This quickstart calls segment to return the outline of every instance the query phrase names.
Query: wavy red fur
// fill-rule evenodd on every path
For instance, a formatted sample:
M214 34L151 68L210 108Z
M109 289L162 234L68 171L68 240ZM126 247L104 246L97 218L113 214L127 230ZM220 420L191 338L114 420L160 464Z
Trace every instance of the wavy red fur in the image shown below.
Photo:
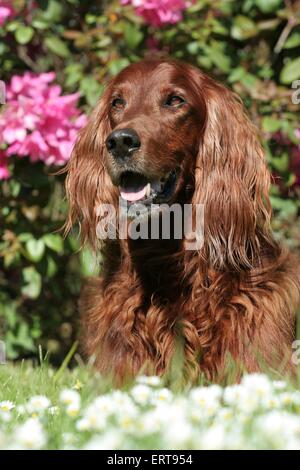
M291 369L292 342L295 338L295 312L300 303L300 277L297 260L274 240L270 227L271 209L269 199L270 176L256 131L246 114L240 99L224 86L192 66L170 60L148 60L129 66L111 81L78 139L68 166L66 185L70 208L67 230L76 222L80 223L83 240L90 242L94 250L102 252L101 277L88 280L80 298L84 351L88 357L94 356L96 366L103 372L112 372L119 381L140 371L163 374L170 366L178 340L184 347L184 374L187 381L195 381L202 371L209 379L219 380L226 376L226 359L229 353L243 370L260 371L262 362L273 368ZM95 209L99 203L113 203L117 208L118 190L111 181L112 163L105 147L105 139L114 128L134 128L141 137L142 148L135 158L136 169L155 175L176 165L180 167L180 178L175 200L180 203L205 204L204 246L200 251L185 251L184 240L114 240L100 244L96 237L97 218ZM157 104L170 87L183 91L188 103L184 111L169 114ZM126 97L129 106L119 114L111 112L111 100L117 91Z

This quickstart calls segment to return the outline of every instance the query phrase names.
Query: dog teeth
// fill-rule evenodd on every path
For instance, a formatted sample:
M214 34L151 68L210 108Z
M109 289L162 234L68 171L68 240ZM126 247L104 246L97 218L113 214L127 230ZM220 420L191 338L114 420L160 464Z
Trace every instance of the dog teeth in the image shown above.
M146 187L146 196L149 197L151 192L151 185L149 182Z

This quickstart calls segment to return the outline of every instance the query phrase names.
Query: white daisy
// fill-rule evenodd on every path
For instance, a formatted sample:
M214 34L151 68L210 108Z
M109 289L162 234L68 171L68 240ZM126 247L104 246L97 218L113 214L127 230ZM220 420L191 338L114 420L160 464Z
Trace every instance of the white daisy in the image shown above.
M0 404L0 411L9 412L13 409L15 408L15 406L13 402L9 400L5 400L7 401L1 401Z
M153 391L149 386L142 384L138 384L133 387L131 391L131 394L135 401L140 404L143 405L147 404L149 401L153 392Z
M61 391L59 398L61 402L65 405L75 405L79 406L81 399L79 393L75 390L69 389L65 389Z
M195 406L200 408L202 412L207 416L211 416L215 414L218 410L220 406L220 399L222 392L221 388L217 386L212 386L210 387L199 387L192 389L190 393L190 397Z
M273 394L273 388L272 383L268 377L263 374L255 373L253 374L245 375L242 380L241 384L243 388L248 390L249 392L257 394L259 397L264 398Z
M240 401L243 390L241 386L242 385L236 384L235 385L227 386L224 391L223 397L224 401L227 405L234 406L238 405Z
M39 449L45 446L47 440L45 432L39 420L35 418L29 418L26 422L16 428L14 434L14 444L17 448L19 447L25 449Z
M269 444L275 447L280 448L284 447L292 440L300 438L300 417L283 410L273 410L257 418L255 425L256 432L262 434Z
M109 395L104 395L96 398L92 403L93 405L102 415L107 416L115 412L116 410L115 404Z
M173 397L173 396L172 392L169 389L165 388L159 388L161 389L154 390L154 392L152 396L151 401L154 405L165 402L167 403L171 401Z
M160 386L162 382L160 377L156 376L147 376L144 375L137 377L136 382L142 384L148 385L149 386L156 387Z
M26 406L28 412L31 413L41 413L47 409L51 406L51 403L49 399L45 396L41 395L39 395L31 397L27 405Z
M279 397L280 403L285 406L296 405L300 405L300 392L298 391L294 391L288 392L288 391L280 394Z
M162 437L164 444L165 448L185 449L193 447L191 444L195 437L195 430L185 416L178 416L172 421L170 426L166 426L163 433Z
M76 428L80 431L95 430L100 431L104 429L107 423L106 416L105 414L99 413L99 409L93 404L92 404L87 407L87 408L84 413L83 418L79 420L76 424Z
M70 403L66 408L66 413L71 417L77 417L79 413L80 409L80 407L79 403Z
M123 438L121 433L116 430L108 430L104 435L91 437L93 438L86 443L83 449L86 450L116 450L121 448Z

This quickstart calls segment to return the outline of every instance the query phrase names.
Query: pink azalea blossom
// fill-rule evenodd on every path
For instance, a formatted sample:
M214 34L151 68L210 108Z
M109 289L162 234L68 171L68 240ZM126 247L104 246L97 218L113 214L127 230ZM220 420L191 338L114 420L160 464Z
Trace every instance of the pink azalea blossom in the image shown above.
M36 75L30 72L25 72L24 76L13 76L7 87L7 103L0 115L0 143L4 149L0 157L0 180L8 176L6 163L8 157L15 155L22 157L28 156L32 162L41 160L48 165L62 165L68 160L79 129L86 124L86 116L77 110L78 93L63 96L60 86L51 84L56 77L53 72Z
M157 27L166 24L172 24L176 23L182 19L182 11L186 9L190 2L189 3L184 0L121 0L121 5L126 5L130 4L134 7L135 11L139 16L143 17L146 22L151 25Z
M15 11L12 5L12 4L11 0L0 0L0 26L1 26L10 18L14 17L15 15Z

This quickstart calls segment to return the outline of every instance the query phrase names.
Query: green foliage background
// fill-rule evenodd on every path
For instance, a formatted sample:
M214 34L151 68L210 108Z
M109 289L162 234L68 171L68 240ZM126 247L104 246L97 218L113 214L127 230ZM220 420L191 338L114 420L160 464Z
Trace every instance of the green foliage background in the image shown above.
M186 11L182 22L156 29L146 25L130 6L121 7L119 1L39 0L31 1L17 0L14 3L20 15L0 28L0 45L1 79L7 81L13 75L28 70L36 72L55 71L59 82L66 93L81 91L81 109L87 113L96 104L106 81L131 62L155 53L166 54L191 62L211 74L241 95L252 119L259 127L274 180L271 196L275 215L273 225L277 237L281 238L294 250L300 250L300 146L294 130L300 128L299 117L300 104L292 104L292 82L300 78L300 2L276 0L196 0ZM12 178L1 183L0 230L0 337L6 342L8 359L17 359L36 356L38 344L49 351L53 363L60 362L73 342L77 331L77 303L82 277L89 274L95 267L88 251L77 253L79 245L75 232L64 241L58 229L62 226L66 211L63 184L64 176L55 176L41 163L32 164L26 159L10 158Z

